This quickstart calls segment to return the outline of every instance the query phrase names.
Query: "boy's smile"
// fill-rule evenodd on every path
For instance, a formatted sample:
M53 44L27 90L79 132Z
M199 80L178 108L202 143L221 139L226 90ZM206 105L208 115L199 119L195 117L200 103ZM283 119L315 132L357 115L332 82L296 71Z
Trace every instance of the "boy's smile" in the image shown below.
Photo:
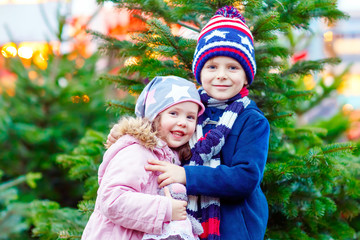
M229 99L233 97L240 92L244 85L248 83L245 72L240 63L234 59L229 57L222 56L218 56L210 59L207 61L201 71L201 79L202 85L207 94L214 98L218 100L225 100Z

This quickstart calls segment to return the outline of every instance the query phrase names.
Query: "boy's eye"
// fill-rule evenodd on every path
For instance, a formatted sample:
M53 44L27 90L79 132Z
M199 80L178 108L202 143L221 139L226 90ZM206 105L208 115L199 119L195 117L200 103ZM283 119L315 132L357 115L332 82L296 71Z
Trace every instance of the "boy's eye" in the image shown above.
M210 69L215 69L217 67L214 65L207 65L207 68Z
M230 66L229 69L231 70L235 70L240 69L236 66Z
M173 112L169 112L170 115L175 115L173 116L177 115L177 112L171 111Z

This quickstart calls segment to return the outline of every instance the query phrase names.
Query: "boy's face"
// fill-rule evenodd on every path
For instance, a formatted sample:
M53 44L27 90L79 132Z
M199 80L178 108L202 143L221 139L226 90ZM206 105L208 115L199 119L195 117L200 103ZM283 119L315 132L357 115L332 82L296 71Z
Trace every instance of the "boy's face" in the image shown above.
M240 63L234 59L229 57L222 56L218 56L210 59L207 61L201 71L200 77L201 77L202 86L208 95L218 100L225 100L229 99L233 97L240 92L244 85L248 83L245 72Z

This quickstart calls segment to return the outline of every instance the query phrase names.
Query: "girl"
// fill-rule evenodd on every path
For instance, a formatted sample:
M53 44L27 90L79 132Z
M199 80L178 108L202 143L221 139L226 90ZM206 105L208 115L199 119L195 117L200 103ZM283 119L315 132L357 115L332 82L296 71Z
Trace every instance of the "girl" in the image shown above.
M98 175L99 187L94 211L90 218L82 235L82 239L114 239L135 240L144 238L149 239L163 239L174 237L184 237L179 239L198 239L192 230L190 221L187 217L186 210L186 201L177 200L170 197L169 190L165 190L165 196L157 195L158 191L157 172L146 171L144 167L149 159L154 159L170 163L180 164L179 159L189 159L191 155L188 141L194 132L198 116L203 113L204 107L194 84L184 79L173 76L167 77L155 77L144 89L137 100L135 112L138 118L123 118L113 129L120 138L112 145L108 142L108 149L104 155L103 161L99 168ZM176 224L167 224L171 221L176 221L187 227L176 228Z

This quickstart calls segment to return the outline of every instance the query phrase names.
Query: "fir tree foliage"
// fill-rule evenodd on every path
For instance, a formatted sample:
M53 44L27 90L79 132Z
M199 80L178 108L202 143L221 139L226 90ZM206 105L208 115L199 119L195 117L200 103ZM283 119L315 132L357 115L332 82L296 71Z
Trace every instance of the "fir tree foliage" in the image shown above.
M321 78L317 84L326 91L318 92L306 89L301 83L306 75L317 76L325 66L339 64L339 59L321 59L294 63L289 60L296 50L283 42L297 43L292 31L309 33L312 19L333 24L338 20L349 18L346 14L337 9L337 0L285 0L213 1L141 1L112 1L120 8L126 8L130 11L141 10L140 17L149 24L147 31L132 33L132 41L123 41L107 38L105 42L113 51L122 53L121 57L137 59L134 64L122 65L121 58L117 85L122 88L126 88L126 78L131 81L130 89L137 81L140 88L156 75L168 75L172 74L194 80L191 70L191 65L196 39L183 37L172 32L172 27L178 26L198 32L220 6L233 5L242 11L255 39L257 70L256 78L250 88L250 97L255 100L270 121L271 127L270 150L263 183L263 187L269 203L270 217L266 237L270 239L355 239L360 228L353 228L350 224L351 219L359 215L359 190L355 188L359 183L358 163L352 155L357 147L354 143L328 141L327 130L314 125L304 126L298 123L300 116L319 104L321 100L333 93L341 80L341 76L330 86L325 86ZM113 83L114 78L105 75L103 79ZM121 46L130 46L128 52Z
M98 167L101 162L103 154L105 150L104 145L106 137L103 133L93 130L89 129L84 136L80 141L78 146L76 146L70 154L61 154L57 156L57 162L67 169L70 169L69 174L71 179L83 180L85 184L86 190L84 195L84 199L90 200L96 198L97 184L97 175Z
M110 93L105 86L99 85L97 63L100 57L97 53L90 55L82 56L81 48L77 48L69 52L58 52L49 42L47 46L48 52L46 59L47 67L41 67L33 60L25 60L18 57L5 59L5 68L17 76L12 95L3 90L0 95L0 150L0 165L2 181L0 185L0 239L29 239L30 227L38 238L51 239L68 226L75 227L78 221L84 223L87 219L76 209L66 207L75 207L84 193L83 183L76 178L70 179L67 174L67 170L62 169L56 161L56 156L61 153L69 154L88 129L106 132L110 123L116 118L105 109L105 93ZM63 29L67 27L69 16L58 14L58 29L51 29L60 44L68 44L80 47L74 39L63 39ZM79 175L81 169L72 170ZM96 169L91 175L96 179ZM37 187L33 184L37 178ZM86 149L91 151L91 144ZM95 180L90 185L97 185ZM26 182L31 188L27 186L21 182ZM80 233L84 224L79 227ZM34 51L34 56L39 53Z
M37 200L32 202L30 216L34 226L32 230L32 234L39 239L80 239L83 230L93 210L98 186L97 171L104 152L104 142L105 136L103 133L93 130L88 130L80 141L77 147L69 154L59 154L56 160L60 165L69 170L69 177L74 180L80 180L84 182L84 200L78 203L78 209L62 207L57 202L45 200Z
M0 181L0 235L0 239L26 239L27 235L23 233L29 228L29 223L27 220L30 214L29 215L30 204L26 202L19 200L19 192L17 186L22 184L27 183L29 187L34 188L36 187L36 181L42 177L40 173L31 173L18 177L15 179L11 179L4 182ZM1 169L0 172L0 180L1 180L4 173Z
M29 172L42 172L43 178L39 181L42 188L29 190L25 188L22 197L29 201L36 198L46 198L61 202L62 204L76 206L76 198L81 199L81 185L72 183L66 178L66 173L55 164L56 155L60 153L69 153L84 134L88 128L93 128L99 131L107 131L109 123L113 120L113 116L104 109L106 86L101 86L98 80L97 63L100 57L96 53L90 56L83 57L80 51L74 50L67 53L60 53L48 42L47 68L40 67L31 60L24 60L19 57L6 59L5 67L17 76L14 89L14 95L10 95L5 92L0 95L0 148L6 150L0 152L0 167L4 172L4 179L11 179ZM66 16L58 15L58 28L52 31L57 34L60 44L68 43L62 37L63 30L66 26Z
M81 214L77 209L69 208L61 208L59 203L53 201L43 200L36 200L31 203L30 208L30 215L33 223L35 227L32 230L32 235L40 239L50 240L57 239L77 239L81 238L81 234L84 227L84 223L87 219L85 215ZM73 229L71 231L65 229L69 229Z
M319 92L306 89L302 83L304 76L309 75L316 76L326 65L339 63L337 59L323 59L294 63L290 61L296 42L292 31L309 32L311 19L323 20L333 23L348 16L337 9L337 1L333 0L302 1L290 0L207 1L183 0L173 1L153 0L149 1L133 0L127 1L113 0L117 7L126 8L148 24L147 30L142 32L132 32L130 41L122 41L97 33L92 32L95 37L103 43L102 52L118 59L119 71L115 74L102 75L101 80L129 91L130 97L110 101L107 106L122 115L132 114L136 97L153 76L174 74L192 80L191 65L196 39L182 36L173 32L172 28L181 27L198 32L213 15L218 8L227 5L234 5L242 11L254 36L258 71L255 79L250 88L250 97L255 100L270 122L271 126L270 147L268 160L262 186L268 199L270 215L265 239L355 239L359 238L360 224L354 220L359 219L359 146L353 143L336 142L339 131L329 138L329 129L320 124L303 125L299 124L299 116L316 107L319 102L334 91L341 80L340 75L332 86L324 86L320 77L318 85L327 91ZM62 208L55 202L40 201L34 202L34 209L39 209L41 214L32 213L35 223L34 235L41 239L79 239L83 228L93 209L97 186L97 170L104 150L102 145L106 138L104 134L94 131L88 131L75 150L70 153L58 155L57 161L69 170L71 178L84 181L85 194L78 206L82 213L74 209ZM284 39L294 45L284 44Z

